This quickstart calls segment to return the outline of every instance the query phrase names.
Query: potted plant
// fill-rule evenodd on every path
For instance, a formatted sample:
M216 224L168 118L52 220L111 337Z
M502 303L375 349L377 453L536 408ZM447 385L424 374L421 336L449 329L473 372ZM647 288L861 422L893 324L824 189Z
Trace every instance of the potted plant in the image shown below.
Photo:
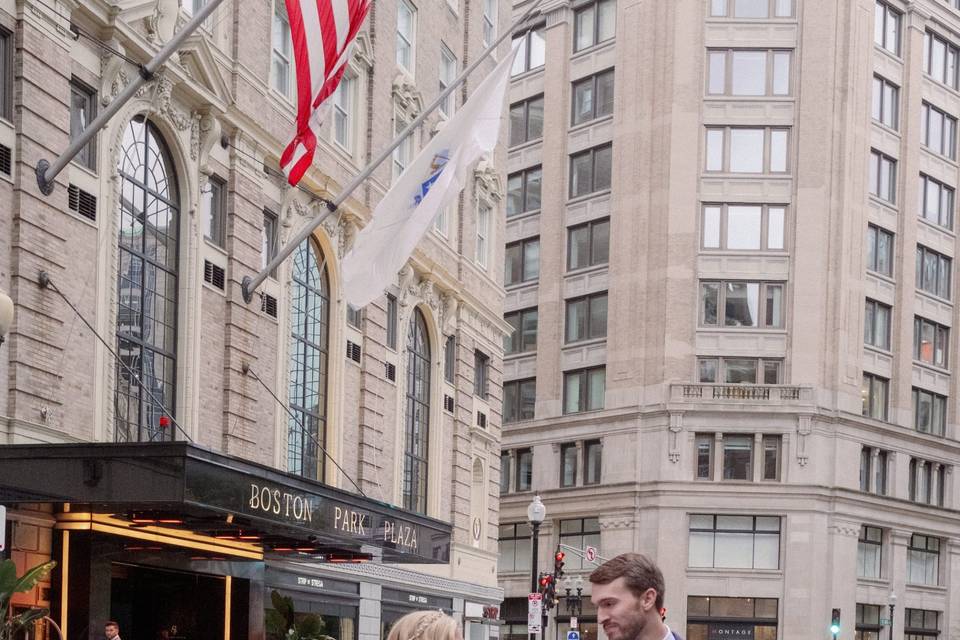
M48 610L43 608L32 608L14 615L9 615L10 605L14 594L26 592L33 588L50 573L56 564L52 561L33 567L21 576L17 576L16 564L11 560L0 561L0 612L2 616L0 623L0 640L13 640L17 634L48 614Z

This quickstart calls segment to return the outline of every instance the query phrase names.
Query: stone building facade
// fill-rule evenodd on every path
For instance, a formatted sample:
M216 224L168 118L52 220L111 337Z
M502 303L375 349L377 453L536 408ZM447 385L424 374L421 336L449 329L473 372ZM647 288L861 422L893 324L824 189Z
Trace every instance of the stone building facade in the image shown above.
M530 537L525 508L539 492L548 514L540 535L539 570L550 570L555 545L595 546L603 558L634 549L653 555L666 573L668 624L687 638L828 638L833 608L841 609L841 638L952 638L960 634L960 548L957 377L954 196L960 177L956 157L957 69L960 23L957 3L940 1L692 0L649 2L548 2L540 29L524 39L528 55L514 71L508 156L505 319L516 328L504 359L504 435L501 467L500 584L505 590L505 636L526 634L524 597L530 587ZM580 620L584 638L601 636L589 601ZM592 566L568 554L566 572L584 577ZM563 638L569 611L563 606L548 635Z
M496 63L488 60L351 197L264 284L250 305L242 301L240 281L257 273L271 256L411 121L506 27L510 12L491 1L407 0L374 3L332 104L314 165L296 190L278 172L278 158L294 132L294 65L283 1L225 2L59 176L51 196L40 194L33 169L41 158L50 160L137 74L139 69L202 4L201 0L131 2L1 0L0 5L0 287L15 300L15 322L0 350L0 444L183 441L267 468L309 476L331 487L424 515L452 528L449 563L433 565L334 564L267 560L267 569L309 575L294 603L343 620L342 640L378 638L391 621L386 612L438 606L479 622L482 608L500 602L495 570L502 345L503 150L482 161L456 203L439 217L384 297L361 310L347 309L341 286L340 260L393 180ZM22 567L61 553L62 505L17 505L8 510L8 554ZM323 610L329 584L348 585L333 596L334 613ZM44 603L53 597L48 585L21 600ZM486 637L488 626L467 625L472 638ZM408 440L414 427L423 447L412 452ZM421 482L403 482L415 461Z

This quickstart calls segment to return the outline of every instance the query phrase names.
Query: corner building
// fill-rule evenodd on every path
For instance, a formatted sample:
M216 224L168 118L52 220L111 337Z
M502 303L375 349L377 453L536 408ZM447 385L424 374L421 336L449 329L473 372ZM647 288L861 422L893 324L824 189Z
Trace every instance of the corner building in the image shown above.
M14 323L0 345L0 499L7 508L5 556L23 570L51 558L59 564L47 583L17 598L14 606L46 605L68 640L100 637L105 620L119 620L124 638L263 638L270 633L274 594L289 597L297 616L316 614L336 640L378 640L406 611L441 608L462 620L470 640L486 639L502 595L496 581L502 315L502 249L505 148L480 163L456 203L441 215L383 296L361 310L347 308L342 287L341 259L391 184L496 63L490 59L267 279L250 305L243 302L239 283L262 269L278 250L411 121L507 26L510 12L491 0L400 0L374 3L327 116L313 165L298 189L287 187L277 161L294 132L295 65L284 1L225 2L60 175L49 197L38 191L34 169L40 159L53 160L203 4L203 0L161 0L145 3L0 1L0 288L15 301Z
M505 591L505 636L523 636L532 544L525 509L537 492L548 510L540 535L539 571L551 571L555 545L595 546L604 558L635 549L654 556L666 575L668 624L690 640L736 637L762 640L828 637L833 608L841 609L840 639L951 638L960 634L960 545L957 389L956 226L959 4L939 1L697 0L642 2L547 2L544 21L524 40L526 54L513 75L506 208L505 318L514 329L505 349L499 579ZM588 640L603 636L588 601L579 624ZM547 635L563 639L570 618L563 604ZM568 552L566 573L585 578L591 568Z

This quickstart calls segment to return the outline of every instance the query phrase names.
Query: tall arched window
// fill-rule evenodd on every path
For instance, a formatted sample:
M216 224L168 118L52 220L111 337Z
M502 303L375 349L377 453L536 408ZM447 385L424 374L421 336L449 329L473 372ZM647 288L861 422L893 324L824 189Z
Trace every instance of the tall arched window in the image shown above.
M124 133L118 167L121 184L119 211L116 349L123 364L117 364L115 398L115 439L120 442L172 440L175 436L170 418L175 411L179 221L179 199L175 172L167 149L154 125L142 117L137 117L129 123Z
M324 479L325 460L321 456L318 445L326 447L326 400L328 369L329 318L329 293L327 272L319 249L309 238L299 246L294 254L291 296L290 334L289 407L293 416L288 418L288 471L315 479Z
M431 363L429 338L424 318L420 310L414 310L410 323L407 342L407 369L404 457L403 508L426 514L430 403L431 379L430 369Z

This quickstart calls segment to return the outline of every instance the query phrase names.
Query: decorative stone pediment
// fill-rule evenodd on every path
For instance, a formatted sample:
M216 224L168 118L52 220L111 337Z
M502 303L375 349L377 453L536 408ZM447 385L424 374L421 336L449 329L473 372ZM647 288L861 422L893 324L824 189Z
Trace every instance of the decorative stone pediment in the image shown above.
M369 70L373 68L373 61L372 46L368 32L362 31L356 35L354 42L354 49L352 53L352 59L364 65Z
M179 0L153 0L151 13L143 18L144 29L148 39L152 42L159 44L168 42L175 32L180 10Z
M208 38L202 36L194 35L187 40L178 52L179 61L185 72L220 103L225 106L232 102L232 96L229 85L224 79L217 66Z
M405 72L400 71L393 82L393 96L398 106L410 115L415 116L422 112L424 103L423 98L417 87L415 80Z

